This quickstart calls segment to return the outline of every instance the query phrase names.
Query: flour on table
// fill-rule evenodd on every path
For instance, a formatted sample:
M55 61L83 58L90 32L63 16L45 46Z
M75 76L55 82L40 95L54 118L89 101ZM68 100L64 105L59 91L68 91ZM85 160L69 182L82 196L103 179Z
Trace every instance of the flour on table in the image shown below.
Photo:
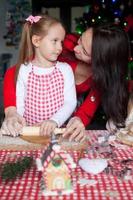
M31 144L29 142L25 141L19 137L4 136L0 136L0 145L12 145L10 144L19 145L26 145Z

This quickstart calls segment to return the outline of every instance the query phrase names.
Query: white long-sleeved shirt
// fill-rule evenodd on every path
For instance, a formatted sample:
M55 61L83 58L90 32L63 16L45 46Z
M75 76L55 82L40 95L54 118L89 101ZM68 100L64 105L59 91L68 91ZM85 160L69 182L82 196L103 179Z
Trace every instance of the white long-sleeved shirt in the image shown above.
M59 68L59 69L63 75L64 79L64 103L62 107L50 118L50 120L54 120L58 125L59 127L63 125L65 121L69 118L75 109L76 107L77 102L76 95L75 82L73 73L71 68L67 63L57 62L56 67ZM21 115L23 116L24 114L25 109L24 107L24 103L27 93L27 85L29 73L31 72L32 68L32 63L27 64L29 65L25 65L23 64L21 65L17 81L16 90L16 98L17 112ZM34 73L38 75L45 75L51 73L54 69L54 67L47 68L35 67L34 65Z

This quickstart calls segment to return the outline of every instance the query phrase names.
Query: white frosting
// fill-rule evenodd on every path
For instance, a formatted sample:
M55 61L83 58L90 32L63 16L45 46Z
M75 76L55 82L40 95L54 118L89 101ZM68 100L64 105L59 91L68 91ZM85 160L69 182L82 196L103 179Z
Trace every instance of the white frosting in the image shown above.
M96 182L98 181L91 179L82 178L80 179L79 179L78 183L82 186L83 186L87 185L92 186L98 183Z
M36 163L38 171L43 171L43 168L41 160L38 158L36 159Z
M58 153L59 151L60 153L61 146L57 144L55 144L52 148L54 151Z

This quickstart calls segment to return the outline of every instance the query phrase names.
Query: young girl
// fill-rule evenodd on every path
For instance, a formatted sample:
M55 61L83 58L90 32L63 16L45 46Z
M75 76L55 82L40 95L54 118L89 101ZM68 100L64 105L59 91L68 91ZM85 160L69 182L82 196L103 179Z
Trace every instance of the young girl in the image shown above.
M65 35L65 31L61 23L57 20L49 16L30 16L26 19L26 23L24 25L20 45L20 49L19 58L16 71L16 99L17 111L20 115L24 117L26 124L29 125L40 124L40 134L51 134L55 127L59 127L63 125L66 120L70 117L76 106L76 95L74 77L70 66L66 63L57 62L58 57L62 51L62 43L64 39Z
M73 50L75 46L77 43L79 36L74 34L67 34L63 43L63 51L59 57L58 60L62 61L63 62L67 62L71 67L74 73L76 88L77 95L78 99L82 99L81 104L78 103L78 108L77 106L76 111L71 119L68 124L69 127L69 125L75 129L70 132L75 134L71 134L70 139L71 141L71 136L76 135L75 140L81 141L84 136L86 135L85 130L85 126L86 126L91 123L91 119L92 120L97 109L100 103L100 96L99 91L94 88L93 85L93 81L91 69L91 59L89 58L87 63L81 61L76 59L73 54L74 54ZM14 79L16 68L16 66L14 66L9 68L6 72L4 79L4 86L3 91L4 97L5 119L2 125L1 129L3 133L3 134L7 133L12 135L17 133L19 129L23 126L23 119L16 111L16 91L15 86ZM91 38L90 36L90 40L91 42ZM85 97L84 99L82 98Z

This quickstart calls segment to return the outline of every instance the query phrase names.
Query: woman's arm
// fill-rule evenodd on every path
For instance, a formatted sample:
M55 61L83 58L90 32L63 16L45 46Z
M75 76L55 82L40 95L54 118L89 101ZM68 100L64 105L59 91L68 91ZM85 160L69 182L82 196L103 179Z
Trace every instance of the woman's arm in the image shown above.
M20 133L21 129L25 123L25 122L24 118L17 113L16 104L16 94L15 77L15 71L16 67L14 66L10 68L6 71L6 73L4 78L3 93L4 99L5 117L4 121L1 128L0 133L3 135L7 135L16 136Z
M64 132L63 136L66 137L68 136L66 135L70 135L70 141L72 140L81 141L85 139L86 138L85 127L87 125L90 123L100 103L100 95L98 91L96 90L92 90L88 95L85 100L77 110L74 114L75 116L70 119L67 125L66 131Z
M6 108L10 106L16 106L16 93L15 78L15 71L16 67L14 66L10 68L6 71L4 78L3 90L4 104L4 108Z
M79 117L83 123L85 127L86 126L89 125L94 116L94 115L100 104L100 94L95 88L93 91L92 89L84 101L81 105L76 111L74 114L74 116Z

